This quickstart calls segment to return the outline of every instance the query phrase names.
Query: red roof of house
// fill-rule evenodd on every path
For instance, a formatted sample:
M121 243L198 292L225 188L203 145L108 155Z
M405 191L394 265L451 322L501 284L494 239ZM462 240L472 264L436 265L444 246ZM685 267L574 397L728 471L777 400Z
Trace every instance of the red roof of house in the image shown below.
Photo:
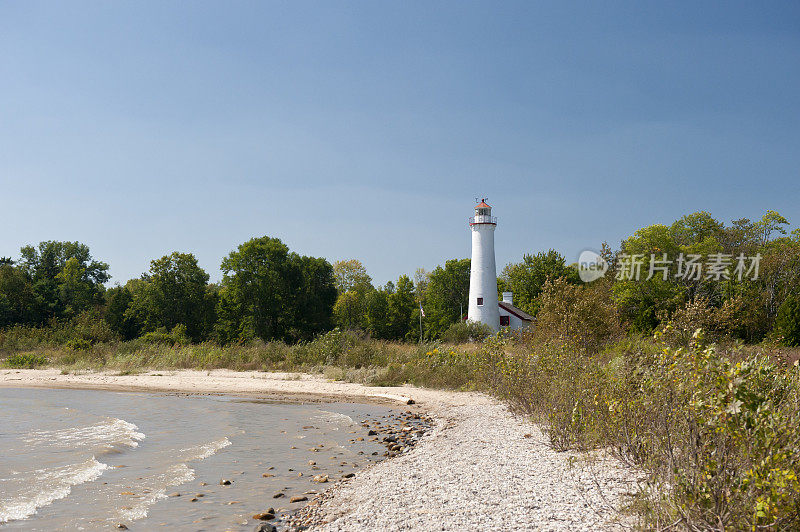
M498 303L500 308L502 308L511 314L512 314L524 321L533 321L534 317L512 305L501 301Z

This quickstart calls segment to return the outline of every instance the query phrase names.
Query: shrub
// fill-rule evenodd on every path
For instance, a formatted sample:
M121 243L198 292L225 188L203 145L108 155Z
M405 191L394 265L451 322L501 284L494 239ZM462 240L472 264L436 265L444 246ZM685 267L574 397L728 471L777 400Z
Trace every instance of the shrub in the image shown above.
M159 328L158 330L152 331L146 333L140 337L141 341L145 343L154 344L170 345L174 343L172 336L167 332L165 328Z
M38 366L42 366L48 364L48 359L44 357L33 354L17 354L6 358L5 365L10 368L21 369L32 369Z
M662 313L661 318L665 325L662 330L662 339L671 346L687 346L691 343L694 333L699 329L703 330L705 337L709 340L717 341L731 336L742 327L741 315L743 308L743 302L741 298L737 297L726 300L720 307L714 307L708 298L699 296L677 309L670 318L666 320L666 313Z
M69 341L64 345L69 349L74 351L85 350L89 350L92 346L92 342L88 340L81 338L75 338Z
M589 285L573 285L562 278L545 284L540 299L540 308L536 318L534 337L544 344L553 341L572 345L586 351L595 351L621 335L621 329L617 309L611 297L610 285L602 280Z
M648 474L639 505L645 529L681 528L694 530L743 529L797 530L800 526L800 373L798 366L779 366L761 353L719 352L715 346L706 346L701 332L695 332L689 346L676 349L631 338L593 355L578 356L563 343L535 345L529 355L510 354L506 346L487 345L487 352L481 355L490 367L498 368L491 389L544 425L553 447L560 449L606 448Z
M493 334L492 328L484 324L470 321L463 321L451 325L441 336L441 341L456 344L466 343L472 341L482 341L489 336Z
M147 344L176 345L183 346L191 344L191 340L188 335L186 326L182 324L178 324L169 333L165 327L161 327L153 331L148 332L141 336L141 341Z

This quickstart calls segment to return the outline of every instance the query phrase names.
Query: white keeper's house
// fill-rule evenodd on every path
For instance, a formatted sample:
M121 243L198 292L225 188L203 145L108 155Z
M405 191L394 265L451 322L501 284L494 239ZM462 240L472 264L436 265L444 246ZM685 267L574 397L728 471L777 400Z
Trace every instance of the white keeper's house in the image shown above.
M524 328L532 324L533 317L521 310L513 306L513 293L504 291L502 301L498 301L494 240L494 234L497 224L497 218L493 216L485 198L474 208L474 216L468 219L472 235L472 244L469 301L467 320L486 324L495 331L505 326L513 330Z

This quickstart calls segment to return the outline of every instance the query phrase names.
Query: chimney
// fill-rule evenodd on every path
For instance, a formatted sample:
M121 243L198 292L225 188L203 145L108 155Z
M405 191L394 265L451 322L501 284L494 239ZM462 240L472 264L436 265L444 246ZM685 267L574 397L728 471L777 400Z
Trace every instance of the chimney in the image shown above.
M508 304L513 305L513 293L511 292L503 292L502 295L502 300L503 302Z

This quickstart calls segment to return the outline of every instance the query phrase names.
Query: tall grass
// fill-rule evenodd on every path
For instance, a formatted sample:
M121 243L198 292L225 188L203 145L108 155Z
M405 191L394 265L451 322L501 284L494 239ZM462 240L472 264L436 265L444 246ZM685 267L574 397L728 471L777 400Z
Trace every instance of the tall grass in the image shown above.
M138 339L126 342L112 341L92 343L72 336L72 331L15 327L0 337L0 358L28 352L47 360L51 365L65 369L110 369L128 372L152 369L217 369L307 372L320 373L343 380L389 386L411 383L422 386L457 389L470 386L473 374L466 358L459 364L445 363L438 354L438 343L408 344L368 339L354 332L335 329L311 341L290 345L280 342L253 341L246 344L221 346L212 342L193 344L187 342L180 333L150 333ZM446 352L453 356L458 352L474 350L474 346L453 346Z

